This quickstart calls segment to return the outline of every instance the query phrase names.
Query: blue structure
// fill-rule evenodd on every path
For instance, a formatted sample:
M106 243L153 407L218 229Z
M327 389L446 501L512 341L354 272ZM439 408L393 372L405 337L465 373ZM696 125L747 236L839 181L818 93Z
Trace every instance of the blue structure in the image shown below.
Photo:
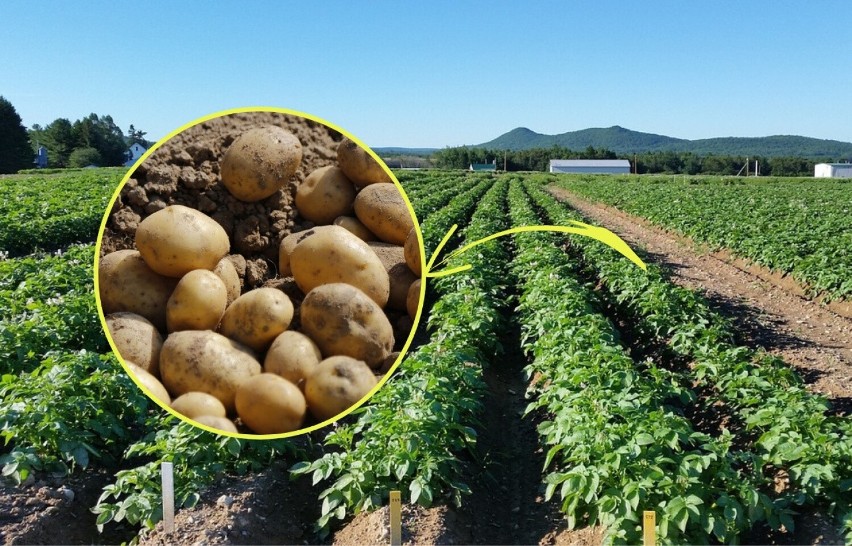
M48 164L48 156L47 149L43 146L39 146L36 157L34 160L34 164L36 165L36 168L46 168Z

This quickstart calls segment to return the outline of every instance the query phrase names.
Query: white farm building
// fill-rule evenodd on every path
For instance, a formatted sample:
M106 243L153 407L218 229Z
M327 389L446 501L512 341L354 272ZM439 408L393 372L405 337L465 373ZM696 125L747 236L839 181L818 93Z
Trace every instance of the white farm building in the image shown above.
M814 176L818 178L852 178L852 163L820 163L815 165L815 172Z
M554 173L576 173L595 174L599 173L606 174L629 174L631 169L630 163L627 159L607 160L590 160L586 159L570 160L558 160L554 159L549 161L549 172Z

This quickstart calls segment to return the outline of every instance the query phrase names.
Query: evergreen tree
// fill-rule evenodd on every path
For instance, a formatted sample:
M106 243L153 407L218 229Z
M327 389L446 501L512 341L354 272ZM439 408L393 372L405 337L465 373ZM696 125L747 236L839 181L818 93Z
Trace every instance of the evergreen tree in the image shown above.
M19 170L34 167L34 154L26 129L22 124L22 120L11 103L0 95L0 174L14 173Z

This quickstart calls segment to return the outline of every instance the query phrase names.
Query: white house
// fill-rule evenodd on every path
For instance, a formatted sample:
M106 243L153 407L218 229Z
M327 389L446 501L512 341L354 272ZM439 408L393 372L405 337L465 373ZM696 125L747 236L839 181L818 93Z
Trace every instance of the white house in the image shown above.
M852 163L820 163L815 165L815 177L838 178L852 178Z
M630 163L627 159L605 160L577 159L578 160L560 160L554 159L549 161L549 172L554 173L580 173L629 174L631 169Z
M125 166L131 166L148 150L143 146L137 142L130 146L126 154L128 158L124 165Z

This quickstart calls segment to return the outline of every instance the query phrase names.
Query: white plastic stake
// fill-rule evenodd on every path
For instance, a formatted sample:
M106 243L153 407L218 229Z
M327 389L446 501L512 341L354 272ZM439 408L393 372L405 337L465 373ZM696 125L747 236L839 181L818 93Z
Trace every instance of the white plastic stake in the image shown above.
M173 463L169 462L163 462L161 468L162 484L163 506L163 510L164 532L169 533L174 532L174 488Z
M401 537L401 500L400 491L390 491L390 542L391 546L399 546L402 544Z

